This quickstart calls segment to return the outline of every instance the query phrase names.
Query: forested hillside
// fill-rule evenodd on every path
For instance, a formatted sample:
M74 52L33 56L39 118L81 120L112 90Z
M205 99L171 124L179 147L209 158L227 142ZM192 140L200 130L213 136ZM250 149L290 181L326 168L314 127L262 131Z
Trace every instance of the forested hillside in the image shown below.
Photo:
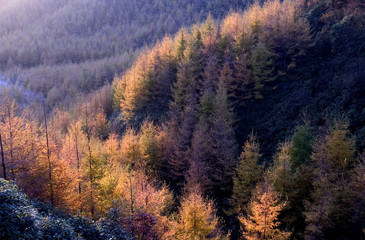
M5 71L4 76L10 81L36 93L40 93L46 97L51 107L67 105L76 100L76 96L96 90L108 83L112 82L113 78L124 71L134 60L140 49L146 46L151 46L165 35L175 33L181 26L188 26L204 20L209 12L218 19L223 17L230 9L243 8L251 1L193 1L189 0L177 1L158 0L154 1L132 1L128 0L114 1L80 0L76 1L64 0L33 0L27 1L21 0L7 1L1 0L0 5L0 65L0 70Z
M179 29L175 35L157 35L155 46L142 50L131 67L109 84L100 84L101 89L80 100L69 108L56 108L49 114L46 106L57 106L58 100L45 99L43 104L35 104L30 108L21 107L11 93L0 99L0 138L2 158L2 178L14 181L29 197L49 204L55 214L61 210L72 215L82 215L90 228L111 223L124 234L121 239L129 235L136 239L327 239L365 239L365 36L365 3L354 0L270 0L263 3L255 3L245 10L233 9L220 21L221 10L198 14L205 20L192 26ZM64 233L73 234L77 228L77 217L57 215L69 230ZM2 181L1 191L20 196L12 184ZM42 68L61 69L62 65L45 64L28 72ZM98 228L98 233L115 234L113 228ZM33 223L41 235L45 231L42 223ZM70 61L69 66L75 69L86 63ZM37 211L42 211L26 199L21 204L31 205ZM224 9L230 5L215 1L209 3L226 6L218 9ZM5 205L0 211L10 211L14 207ZM176 1L167 1L156 9L162 8ZM108 69L94 64L92 69ZM191 3L195 12L200 6ZM189 12L185 5L177 8ZM105 55L92 63L103 61ZM63 92L62 99L70 96ZM140 3L130 3L135 7Z

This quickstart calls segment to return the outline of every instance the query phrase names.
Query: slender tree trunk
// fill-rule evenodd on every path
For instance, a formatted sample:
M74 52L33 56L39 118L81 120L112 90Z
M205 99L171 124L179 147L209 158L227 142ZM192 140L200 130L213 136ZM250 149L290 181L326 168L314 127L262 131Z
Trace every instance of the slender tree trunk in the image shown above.
M0 133L0 141L1 155L2 159L3 175L4 179L7 180L6 171L5 159L3 147L1 135L1 131Z
M92 217L94 217L94 198L93 193L94 183L92 173L92 155L90 143L90 138L91 140L89 125L88 121L89 115L87 109L86 110L86 126L87 132L86 130L87 138L87 144L89 156L89 173L90 191L90 212Z
M76 135L75 140L75 145L77 164L78 180L80 179L79 175L80 167L80 161L78 147L78 139ZM79 194L81 194L81 190L80 181L78 185Z
M8 114L9 126L10 144L10 156L11 168L12 180L15 180L14 165L15 165L14 161L13 150L13 135L12 122L12 118L11 107L12 106L8 105Z
M78 145L77 129L75 127L75 148L76 152L77 166L77 170L78 186L78 191L80 207L80 211L82 211L82 207L81 194L81 187L80 170L80 159Z
M13 150L12 135L11 133L10 135L11 141L10 146L10 150L11 164L11 168L12 180L15 180L14 165L15 165L14 161Z
M134 211L133 206L133 201L134 203L133 198L133 193L132 182L131 173L129 173L129 177L130 193L130 207L132 215L133 215Z
M52 169L50 157L49 141L48 134L48 129L47 120L46 111L45 102L43 102L44 118L45 123L46 139L47 156L48 164L48 174L50 183L51 205L54 206L54 195L53 188L52 173Z
M133 198L133 193L132 182L131 169L129 169L129 176L128 174L129 178L130 192L130 207L132 220L131 225L132 228L131 229L132 237L134 234L134 214L133 201L134 203Z
M93 218L94 216L94 200L93 191L94 185L92 173L92 157L91 152L90 143L88 143L89 155L89 173L90 189L90 197L91 204L90 211Z

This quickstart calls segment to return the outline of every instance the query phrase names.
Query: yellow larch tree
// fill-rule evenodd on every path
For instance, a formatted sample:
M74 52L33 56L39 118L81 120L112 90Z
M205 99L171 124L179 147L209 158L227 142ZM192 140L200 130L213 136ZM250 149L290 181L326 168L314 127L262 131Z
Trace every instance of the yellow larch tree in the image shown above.
M224 239L225 236L223 236L219 228L219 220L217 216L213 201L204 199L198 186L194 186L187 190L181 202L178 215L176 220L173 224L173 230L172 239L185 240L217 239Z
M247 217L242 216L238 218L244 226L243 236L249 240L259 240L280 239L282 240L289 239L291 232L283 231L278 228L280 224L278 220L278 216L285 205L285 203L280 203L281 196L275 191L272 184L266 179L262 183L257 186L256 190L252 199L249 205L249 213Z
M8 179L17 180L22 173L22 169L28 164L29 164L28 160L33 157L33 150L31 146L33 140L31 137L30 130L31 132L30 125L27 123L26 118L27 113L26 111L20 116L16 114L17 108L15 101L11 101L10 99L6 98L3 105L0 108L0 129L2 137L2 141L4 158L4 166L7 173Z

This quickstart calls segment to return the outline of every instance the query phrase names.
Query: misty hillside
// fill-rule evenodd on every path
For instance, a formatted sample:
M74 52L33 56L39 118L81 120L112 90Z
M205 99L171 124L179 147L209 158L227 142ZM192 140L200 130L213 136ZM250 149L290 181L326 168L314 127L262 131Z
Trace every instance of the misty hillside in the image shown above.
M67 104L74 100L77 95L95 90L112 81L114 76L120 74L131 64L141 48L152 45L166 34L174 34L180 27L188 26L204 20L209 12L218 19L223 17L230 9L244 8L248 1L177 1L158 0L154 1L112 1L80 0L76 1L64 0L59 1L51 0L17 0L13 1L0 1L0 69L4 71L11 82L19 84L30 90L45 95L49 100L51 106Z

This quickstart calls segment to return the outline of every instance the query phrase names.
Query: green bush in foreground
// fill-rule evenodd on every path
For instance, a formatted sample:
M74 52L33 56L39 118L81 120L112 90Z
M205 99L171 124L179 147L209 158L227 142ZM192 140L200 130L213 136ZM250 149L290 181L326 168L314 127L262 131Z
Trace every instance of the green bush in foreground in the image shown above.
M0 239L88 239L130 239L124 230L118 224L114 224L109 220L101 220L96 222L80 216L76 217L53 212L48 205L43 204L29 200L27 196L21 192L17 186L13 183L0 178Z

